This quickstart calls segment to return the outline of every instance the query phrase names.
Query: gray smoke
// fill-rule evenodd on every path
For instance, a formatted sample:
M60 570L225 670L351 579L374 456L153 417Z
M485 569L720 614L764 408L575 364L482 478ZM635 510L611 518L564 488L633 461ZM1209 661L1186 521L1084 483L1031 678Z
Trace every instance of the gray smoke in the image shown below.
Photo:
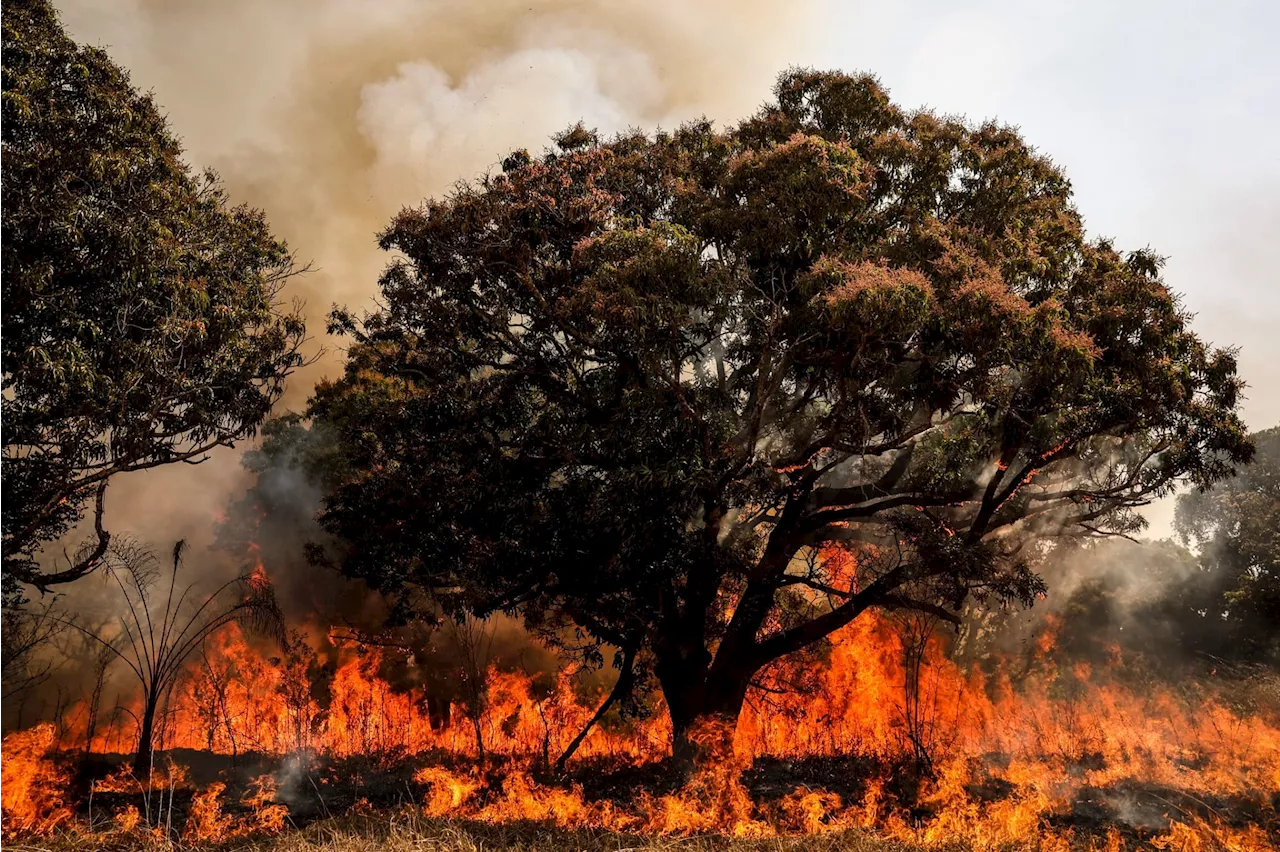
M374 236L397 210L489 169L514 147L541 148L550 135L579 120L608 134L634 125L650 130L698 117L738 120L763 102L777 73L802 55L806 39L821 32L816 9L805 0L786 9L759 0L688 3L678 0L468 2L457 0L240 0L58 0L72 37L104 47L167 112L192 164L219 169L234 198L265 209L274 227L315 270L290 288L306 301L312 333L322 337L324 316L333 303L368 306L383 263ZM162 469L116 481L108 496L107 526L163 542L185 537L198 547L209 540L212 519L251 481L239 468L237 451L220 451L200 468ZM291 382L282 406L300 410L317 378L338 371L340 342L316 340L328 353Z

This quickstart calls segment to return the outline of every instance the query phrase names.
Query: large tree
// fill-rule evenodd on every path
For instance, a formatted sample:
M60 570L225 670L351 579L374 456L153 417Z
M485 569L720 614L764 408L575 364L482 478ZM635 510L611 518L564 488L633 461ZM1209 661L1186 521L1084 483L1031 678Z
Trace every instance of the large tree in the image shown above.
M518 608L536 628L572 624L653 668L671 714L677 749L686 754L690 727L714 716L734 721L755 676L773 661L815 645L872 607L915 608L949 620L968 596L1030 601L1044 586L1035 570L1045 537L1125 534L1142 526L1135 509L1184 482L1208 486L1252 451L1236 412L1239 385L1233 353L1207 348L1160 277L1160 258L1085 238L1064 174L1008 128L901 110L871 77L794 70L780 77L774 104L725 132L704 121L653 136L631 133L606 141L577 126L540 157L514 152L500 171L398 215L379 239L397 255L381 279L382 307L360 318L339 311L333 323L353 339L344 376L318 388L311 409L343 457L320 519L339 540L341 567L391 593L445 595L477 612Z
M282 285L295 270L286 246L272 235L260 211L230 206L214 174L191 175L178 143L152 99L132 88L126 74L99 49L77 45L65 34L48 0L15 0L3 6L3 567L8 592L20 581L42 588L81 577L100 563L111 539L102 522L107 484L115 475L180 461L197 462L210 450L249 435L277 401L286 376L299 364L304 331L297 309L283 309L277 301ZM42 545L64 535L83 520L91 504L96 535L83 550L53 566L38 559Z

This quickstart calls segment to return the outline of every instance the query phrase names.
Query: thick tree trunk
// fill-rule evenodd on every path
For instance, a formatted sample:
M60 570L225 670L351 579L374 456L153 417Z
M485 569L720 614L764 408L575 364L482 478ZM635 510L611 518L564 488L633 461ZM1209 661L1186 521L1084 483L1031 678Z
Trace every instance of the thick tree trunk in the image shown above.
M678 767L689 772L705 761L722 758L728 754L751 679L751 672L737 671L731 673L717 672L704 665L690 664L684 660L660 660L656 670L672 720L672 755Z
M706 623L720 584L720 575L711 572L689 590L679 615L661 628L662 641L655 648L655 669L672 721L672 751L676 764L689 771L706 760L731 757L732 740L750 682L763 661L756 658L754 639L773 599L773 587L759 583L749 584L713 655L708 649Z

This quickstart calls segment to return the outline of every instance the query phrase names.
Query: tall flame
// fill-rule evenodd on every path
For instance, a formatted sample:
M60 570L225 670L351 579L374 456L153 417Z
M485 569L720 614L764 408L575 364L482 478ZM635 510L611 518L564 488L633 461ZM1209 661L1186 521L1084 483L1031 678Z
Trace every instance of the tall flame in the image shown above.
M347 648L337 662L323 707L313 694L314 651L298 633L284 652L257 646L233 623L213 636L192 660L158 732L158 749L188 748L218 753L377 755L451 754L455 767L477 757L477 729L487 754L504 768L501 776L431 764L417 773L426 813L495 821L528 819L668 834L714 831L743 836L861 827L895 838L925 843L964 840L981 849L1036 840L1040 848L1066 848L1074 842L1070 829L1052 829L1055 818L1068 815L1082 791L1146 784L1201 797L1261 797L1280 792L1280 729L1271 720L1234 711L1212 688L1139 688L1086 663L1058 664L1053 650L1058 626L1052 619L1034 646L1033 660L1015 680L1008 664L991 676L966 671L950 659L942 636L909 632L894 617L868 614L834 635L822 661L786 661L767 670L734 730L708 729L695 732L712 756L677 794L638 793L628 806L588 799L579 788L541 785L535 773L586 725L603 695L581 696L578 668L563 666L549 690L525 673L489 669L487 699L473 725L459 705L447 725L432 717L424 688L398 689L381 676L384 650ZM933 769L915 799L929 815L909 817L886 775L868 777L856 795L801 787L772 804L755 802L742 783L742 771L761 758L797 759L858 754L885 768L927 758ZM45 832L71 819L63 800L67 778L45 754L56 745L53 727L44 725L4 739L3 804L6 836ZM665 712L596 726L581 744L578 757L622 766L662 758L669 748L671 728ZM220 807L222 788L208 787L194 800L185 832L191 840L239 831L279 831L287 814L266 777L244 801L255 818L235 828ZM1160 848L1275 849L1262 830L1207 823L1194 814L1175 813L1149 837ZM110 724L98 724L90 743L96 752L128 752L136 735L117 713ZM86 711L78 707L66 719L63 745L84 747ZM1007 793L985 801L973 791L980 785L1000 785ZM1123 849L1125 840L1113 830L1101 841L1107 849ZM116 825L137 824L137 814L120 813ZM1111 665L1123 665L1123 654L1113 648Z

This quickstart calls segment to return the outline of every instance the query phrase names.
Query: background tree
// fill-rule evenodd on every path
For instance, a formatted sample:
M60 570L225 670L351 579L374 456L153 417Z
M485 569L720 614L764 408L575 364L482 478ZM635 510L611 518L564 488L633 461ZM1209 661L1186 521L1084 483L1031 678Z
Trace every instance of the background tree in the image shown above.
M1236 412L1239 387L1233 353L1210 349L1194 335L1152 252L1119 253L1107 240L1086 240L1063 173L1004 126L971 124L895 107L873 78L797 70L780 78L774 104L723 133L704 121L652 137L633 132L607 142L576 126L539 158L517 151L493 174L397 216L379 240L398 255L381 279L382 308L362 318L336 312L333 326L353 338L344 377L318 387L309 413L332 435L342 460L320 520L343 544L336 556L344 570L391 594L447 596L479 613L519 609L535 629L568 620L601 641L646 651L671 713L676 749L689 755L689 728L712 717L735 721L754 676L770 663L820 642L871 607L916 609L949 621L967 596L1029 601L1045 587L1035 570L1047 537L1125 534L1142 527L1136 508L1186 482L1207 487L1252 451Z
M98 630L90 631L72 621L64 622L121 661L143 687L142 715L138 722L138 741L133 767L135 776L141 781L150 778L157 713L185 671L184 663L203 647L205 640L230 623L237 622L255 630L268 633L284 644L283 622L271 585L264 574L250 571L221 584L207 594L198 593L195 581L178 590L177 585L185 544L179 540L173 550L170 570L165 570L148 549L134 544L115 544L108 550L105 569L121 594L114 634Z
M293 629L282 649L282 672L280 686L281 697L288 712L293 740L292 749L299 751L310 749L312 728L318 709L312 694L312 677L317 655L305 633Z
M980 662L994 671L1011 657L1024 657L1015 680L1031 672L1045 655L1040 639L1052 636L1052 658L1066 667L1085 660L1116 677L1147 677L1154 669L1164 669L1168 680L1176 680L1185 674L1188 655L1184 653L1180 634L1201 620L1190 611L1171 619L1168 604L1197 585L1198 567L1194 553L1170 539L1150 541L1114 537L1070 542L1072 546L1059 546L1046 560L1043 570L1057 578L1044 603L1027 612L978 611L967 614L965 642L970 645L953 655L968 662ZM1113 673L1116 648L1124 651L1126 665Z
M1175 528L1184 542L1199 547L1199 571L1194 580L1161 604L1162 614L1178 621L1183 644L1193 650L1234 661L1268 661L1280 664L1280 426L1254 434L1258 452L1253 463L1241 469L1238 475L1208 489L1180 496L1175 515Z
M943 738L941 721L942 709L939 705L937 673L931 671L929 650L937 638L939 618L931 612L903 608L893 614L893 621L897 635L901 643L904 678L901 717L902 728L917 767L924 771L932 771L934 749Z
M31 609L6 601L2 612L0 626L0 697L9 702L38 687L49 679L54 663L40 653L54 638L65 630L65 617L56 598Z
M229 205L215 174L191 175L182 160L180 147L153 101L131 88L127 75L99 49L79 46L67 37L47 0L16 0L3 6L3 388L4 392L3 563L7 589L20 582L44 588L81 577L102 561L111 539L102 522L106 489L113 475L180 461L196 463L210 450L250 435L278 399L286 376L299 365L304 329L298 310L283 311L276 298L295 270L286 245L273 237L261 212ZM36 563L41 546L69 532L92 504L95 535L91 546L51 568Z
M477 618L467 613L454 617L447 617L444 621L444 629L458 652L460 667L461 693L464 708L473 729L479 763L483 766L487 760L484 742L483 720L489 701L489 665L492 657L494 628L488 621Z
M106 683L108 670L117 656L115 647L108 644L107 646L94 648L90 658L92 669L93 683L86 706L85 739L85 754L91 753L100 720L102 696Z

